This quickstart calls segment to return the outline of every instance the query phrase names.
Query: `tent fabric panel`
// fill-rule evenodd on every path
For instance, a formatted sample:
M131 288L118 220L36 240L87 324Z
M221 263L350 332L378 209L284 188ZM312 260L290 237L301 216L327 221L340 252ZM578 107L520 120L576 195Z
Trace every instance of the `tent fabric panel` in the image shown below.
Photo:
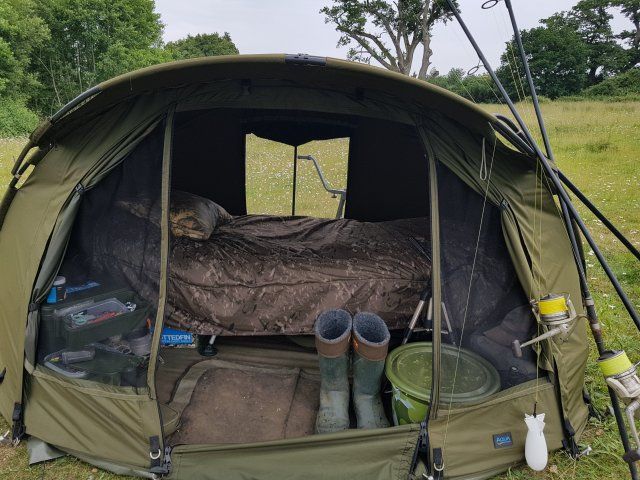
M524 413L533 413L534 403L537 402L537 413L545 413L545 438L550 451L561 449L563 436L561 425L561 419L554 387L545 378L528 382L500 393L479 405L449 411L442 409L437 420L429 421L429 438L431 448L443 448L446 478L477 478L478 472L489 471L495 472L496 468L507 469L524 461L524 448L527 430L524 420ZM514 445L496 449L494 435L509 433Z
M414 127L375 119L361 118L349 142L348 181L345 217L370 222L429 216L429 204L428 171L425 152Z
M100 93L70 114L66 118L76 118L88 113L95 113L132 95L164 89L175 89L183 86L186 80L193 85L226 79L257 79L286 78L293 82L310 86L340 89L356 94L355 89L367 91L393 91L405 103L418 103L454 118L464 118L466 123L477 131L486 132L487 122L498 122L495 118L471 102L446 90L413 78L380 68L328 57L324 67L286 64L284 54L267 55L252 55L208 57L161 64L121 75L99 85Z
M116 150L120 140L130 135L137 125L143 124L154 117L167 96L161 96L160 102L153 98L144 98L132 103L123 103L110 110L108 114L88 121L72 135L58 142L39 163L22 187L18 190L0 231L0 268L1 274L0 303L3 307L0 311L0 369L7 368L5 379L0 386L0 413L6 418L11 418L14 403L21 402L26 322L32 291L43 257L44 252L61 210L80 181L91 174L94 167Z
M408 124L413 123L409 110L418 108L414 105L407 105L399 101L396 97L384 95L372 95L358 99L347 92L314 87L309 85L294 85L290 81L273 79L261 80L252 80L251 90L248 95L241 82L230 80L209 84L187 87L181 90L178 112L211 108L256 109L280 111L294 109L300 112L309 112L327 114L355 115L378 118Z
M441 118L436 121L427 118L422 125L433 144L437 158L482 196L486 191L489 202L502 208L503 228L505 238L516 272L526 294L531 298L537 298L550 292L568 293L574 301L574 305L579 313L583 312L578 274L567 232L552 195L545 184L541 186L538 173L522 156L496 147L489 187L480 178L483 141L465 128ZM558 366L564 413L576 430L581 432L586 422L587 408L583 401L582 390L588 352L586 329L580 327L560 349L551 350L551 341L544 342L543 367L552 372L551 356ZM485 144L485 158L488 166L494 153L490 141Z
M173 157L181 160L174 163L171 174L172 188L186 191L215 201L233 215L246 215L245 146L245 139L239 110L218 109L216 110L183 112L176 115L175 123Z
M260 478L261 480L289 478L304 478L309 480L331 478L357 479L404 480L409 476L411 463L419 431L418 425L407 425L399 427L370 430L353 430L332 434L317 435L291 440L282 440L257 444L229 445L221 447L211 446L182 445L174 448L172 452L173 469L168 479L215 480L244 480Z
M149 437L158 435L159 417L157 403L146 395L139 395L129 389L105 386L80 386L36 369L31 379L29 395L25 412L25 422L28 434L52 443L63 450L67 449L93 456L101 457L110 461L143 468L149 468Z

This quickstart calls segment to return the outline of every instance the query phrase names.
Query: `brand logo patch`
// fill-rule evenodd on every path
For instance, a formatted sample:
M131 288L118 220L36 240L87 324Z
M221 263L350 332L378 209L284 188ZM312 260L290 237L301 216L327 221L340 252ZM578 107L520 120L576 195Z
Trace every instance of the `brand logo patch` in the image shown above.
M498 449L501 448L505 448L513 446L513 441L512 436L510 432L506 432L502 433L493 435L493 440L494 448Z

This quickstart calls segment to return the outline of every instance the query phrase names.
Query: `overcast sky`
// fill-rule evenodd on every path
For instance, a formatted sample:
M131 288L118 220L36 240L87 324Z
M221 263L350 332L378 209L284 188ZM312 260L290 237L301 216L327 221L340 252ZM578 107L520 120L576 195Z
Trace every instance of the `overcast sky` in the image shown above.
M306 53L316 55L346 58L347 48L336 48L338 35L331 25L325 24L323 16L318 12L322 7L331 4L330 0L156 0L157 9L165 25L165 41L175 40L190 34L220 32L229 32L240 53ZM480 7L484 0L460 0L463 17L493 66L497 65L505 43L511 36L510 24L503 2L491 9L483 11ZM455 22L445 25L438 25L434 30L432 63L442 73L446 73L452 67L472 68L478 62L460 27ZM548 17L555 12L568 9L577 2L570 0L512 0L520 28L528 28L538 25L539 19ZM619 30L624 21L616 17L614 27ZM418 68L419 55L416 55L414 69Z

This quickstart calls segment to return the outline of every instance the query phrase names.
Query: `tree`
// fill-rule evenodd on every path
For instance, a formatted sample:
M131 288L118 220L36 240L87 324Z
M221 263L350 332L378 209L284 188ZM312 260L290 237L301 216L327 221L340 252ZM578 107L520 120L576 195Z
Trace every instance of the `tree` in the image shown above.
M239 52L232 40L229 33L225 32L223 36L217 33L209 34L198 34L194 36L188 35L186 38L167 43L165 47L174 60L178 60L198 57L239 54Z
M623 69L627 60L627 56L622 46L617 43L610 22L613 16L608 10L611 0L581 0L568 12L564 16L569 25L574 26L588 48L588 78L590 86L598 83L608 76L615 74Z
M357 45L349 50L348 59L369 63L373 59L387 69L408 75L412 73L413 61L418 47L422 47L421 63L417 74L418 78L426 79L431 62L432 51L431 46L433 26L439 22L446 22L451 19L452 14L444 0L398 0L391 2L383 0L333 0L333 5L322 8L320 12L324 14L326 23L332 23L341 35L337 46Z
M96 78L101 79L108 79L121 74L153 65L174 60L170 52L161 47L152 47L145 49L128 48L120 42L116 42L102 55L99 61L96 65Z
M48 26L51 33L50 40L36 51L32 63L33 71L45 87L33 98L32 106L41 111L48 112L55 110L85 89L105 79L107 72L111 73L112 69L100 65L103 60L113 56L113 49L124 49L131 54L139 50L147 50L160 47L163 27L158 14L154 10L154 0L38 0L36 12Z
M12 98L29 96L32 91L39 87L38 79L29 72L34 50L40 48L50 37L48 28L41 18L35 14L35 3L30 0L0 0L0 95L11 93Z
M610 3L615 7L619 7L622 14L630 20L633 26L633 30L625 30L618 35L619 38L627 42L630 48L628 67L631 68L640 63L640 0L615 0Z
M487 73L474 75L466 73L463 69L455 68L449 71L446 75L442 76L436 71L432 71L427 78L428 82L451 91L476 103L495 103L498 98L497 88L493 84L493 82Z
M521 34L537 93L552 98L579 93L588 83L587 77L589 53L588 47L574 27L563 22L546 21L544 26L522 31ZM501 64L497 71L498 76L510 95L516 98L522 98L529 94L523 66L514 40L512 38L501 58Z

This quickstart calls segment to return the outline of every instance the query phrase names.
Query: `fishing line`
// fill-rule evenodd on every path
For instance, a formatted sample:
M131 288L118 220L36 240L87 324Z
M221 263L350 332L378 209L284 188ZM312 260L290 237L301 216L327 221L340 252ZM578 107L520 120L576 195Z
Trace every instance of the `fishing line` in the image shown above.
M522 111L525 118L525 123L531 124L533 121L531 106L527 109L528 103L527 98L515 55L513 48L512 42L508 40L505 55L507 63L514 85L515 90L518 97L518 101L522 103ZM504 16L498 14L497 9L490 13L497 30L504 36L509 39L512 36L511 31ZM517 75L514 71L514 67L517 72ZM499 16L500 21L497 20Z
M485 214L489 188L491 183L491 178L496 149L498 140L495 130L491 124L489 124L494 133L494 141L485 189L483 197L483 201L473 259L464 312L460 338L458 344L451 393L447 409L447 419L445 424L445 428L443 436L443 444L442 448L444 454L446 451L446 445L451 413L451 409L453 401L453 396L457 379L458 370L465 328L468 315L468 309L477 259L482 233L483 222Z

